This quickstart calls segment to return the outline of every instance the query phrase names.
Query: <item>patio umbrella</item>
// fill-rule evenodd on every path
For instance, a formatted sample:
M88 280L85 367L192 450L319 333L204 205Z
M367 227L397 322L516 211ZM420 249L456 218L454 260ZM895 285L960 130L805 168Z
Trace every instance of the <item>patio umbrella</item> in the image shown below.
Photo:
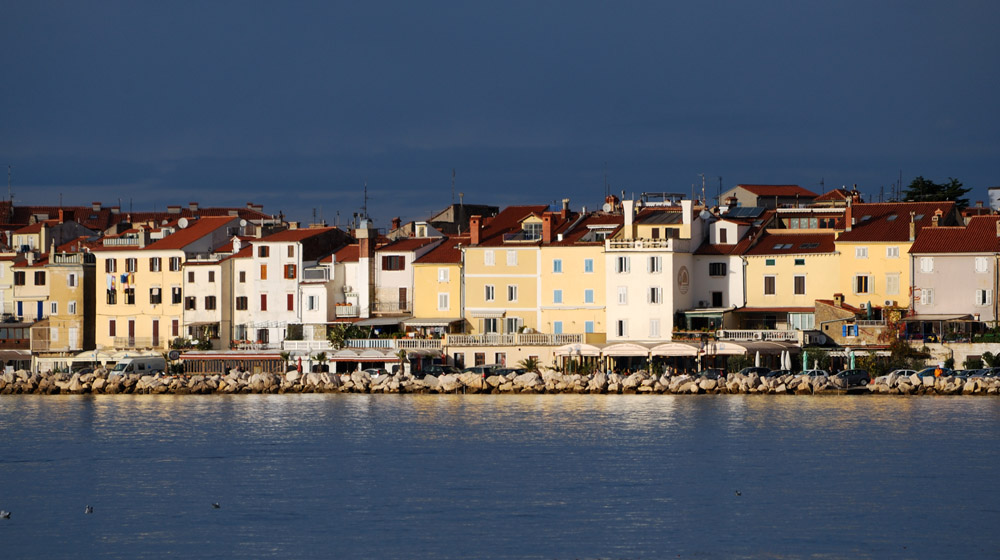
M855 354L853 350L852 349L849 353L850 359L850 369L854 369L856 368L855 363Z
M804 350L802 356L802 368L804 372L808 367L808 352Z
M759 349L755 354L754 363L754 367L761 367L761 359Z
M786 350L784 354L784 361L783 368L781 369L790 370L791 368L791 362L790 351Z

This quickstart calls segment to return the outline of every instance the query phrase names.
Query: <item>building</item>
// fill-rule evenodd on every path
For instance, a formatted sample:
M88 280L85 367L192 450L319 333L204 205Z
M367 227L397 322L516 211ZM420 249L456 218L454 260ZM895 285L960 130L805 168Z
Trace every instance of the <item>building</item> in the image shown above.
M772 209L782 207L794 207L810 205L819 195L797 185L763 185L741 184L723 193L722 200L735 199L737 206L746 207L760 207Z
M412 266L414 282L413 317L404 321L407 329L415 330L424 335L433 335L438 336L451 333L465 333L465 327L462 290L463 280L463 250L470 242L470 236L455 236L446 239L432 249L413 261Z

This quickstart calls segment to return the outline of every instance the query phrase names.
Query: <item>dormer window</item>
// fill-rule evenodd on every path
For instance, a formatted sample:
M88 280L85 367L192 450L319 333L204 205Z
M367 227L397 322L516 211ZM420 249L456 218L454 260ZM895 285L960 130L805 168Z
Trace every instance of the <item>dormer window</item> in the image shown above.
M525 222L522 226L526 239L540 239L542 235L542 224L538 222Z

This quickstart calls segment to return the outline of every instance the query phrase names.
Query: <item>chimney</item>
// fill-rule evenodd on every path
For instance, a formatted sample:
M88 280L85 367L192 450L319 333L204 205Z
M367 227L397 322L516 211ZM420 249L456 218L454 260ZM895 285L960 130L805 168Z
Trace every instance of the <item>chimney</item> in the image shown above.
M359 258L373 258L375 254L375 250L377 242L377 232L371 228L368 220L362 220L360 227L355 233L359 241Z
M61 207L58 211L58 221L60 224L64 223L64 211Z
M844 295L841 293L835 293L833 296L834 306L839 307L843 307L844 299Z
M197 202L190 202L189 205L189 211L193 213L198 211L199 206Z
M845 219L845 230L849 232L852 230L853 223L853 214L851 201L852 200L848 199L848 203L844 213Z
M34 262L34 252L29 250L26 254L27 264L29 266L33 266Z
M910 215L911 219L909 226L909 239L911 242L915 240L916 229L915 218L915 212L910 211Z
M167 213L170 214L180 214L181 209L181 205L168 205L167 208Z
M552 223L552 213L544 213L542 217L542 243L547 244L551 243L553 230Z
M567 198L562 199L561 219L566 220L568 216L570 199Z
M401 222L401 218L399 217L395 217L391 220L391 224L392 230L397 230L400 228Z
M976 201L976 208L982 208L983 206L983 201L979 200L981 201Z
M1000 237L1000 220L998 220L994 223L996 223L996 235L999 239Z
M630 240L634 238L634 200L622 200L622 208L624 216L624 239Z
M932 218L932 227L938 227L940 223L940 220L943 214L943 212L939 209L937 209L934 213L933 217Z
M92 202L92 211L95 212L99 212L101 209L101 202L97 201L99 202Z
M470 245L476 246L480 243L482 216L478 215L474 215L470 217Z

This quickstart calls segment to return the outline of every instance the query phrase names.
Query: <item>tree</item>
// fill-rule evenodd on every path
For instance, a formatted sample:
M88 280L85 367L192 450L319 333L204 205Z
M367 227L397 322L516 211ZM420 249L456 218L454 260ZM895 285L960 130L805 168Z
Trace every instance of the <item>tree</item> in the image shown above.
M528 372L538 372L540 364L538 358L529 357L521 360L517 365Z
M966 193L970 192L970 188L964 188L962 182L954 178L949 178L948 183L937 184L918 175L907 188L903 200L920 202L929 201L954 201L959 210L969 205L968 199L962 198Z

